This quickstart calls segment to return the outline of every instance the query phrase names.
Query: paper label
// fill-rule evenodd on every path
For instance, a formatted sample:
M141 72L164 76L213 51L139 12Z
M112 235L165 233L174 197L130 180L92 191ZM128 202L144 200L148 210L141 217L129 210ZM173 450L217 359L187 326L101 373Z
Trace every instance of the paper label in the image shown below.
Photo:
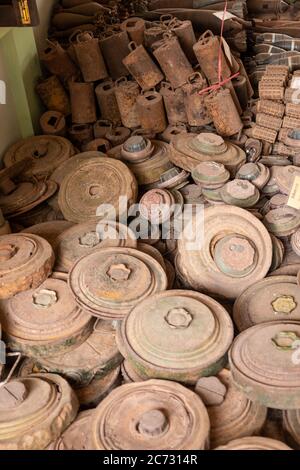
M229 46L224 38L222 38L223 49L226 57L231 66L232 66L232 56L231 51Z
M299 89L300 87L300 77L293 77L291 83L290 87L294 89Z
M290 193L287 205L298 210L300 209L300 176L298 176L296 175L294 179L293 185L291 190Z
M233 18L237 18L236 15L231 14L233 13L227 12L226 11L224 18L224 20L232 19ZM212 14L221 20L223 19L224 12L222 11L217 11L219 12L215 12Z

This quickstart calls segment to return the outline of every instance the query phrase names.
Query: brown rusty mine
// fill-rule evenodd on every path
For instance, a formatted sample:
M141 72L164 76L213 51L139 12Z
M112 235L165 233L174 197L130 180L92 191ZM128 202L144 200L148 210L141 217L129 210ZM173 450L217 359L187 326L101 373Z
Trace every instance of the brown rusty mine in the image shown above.
M209 430L209 420L207 412L200 398L193 392L176 383L156 380L152 380L145 383L134 383L121 386L111 393L101 404L94 413L92 420L92 447L97 450L146 449L165 449L169 450L178 449L205 449L207 446Z
M126 77L123 77L116 81L115 86L115 94L117 102L121 117L122 125L128 128L134 129L140 126L140 121L137 108L137 99L140 94L140 89L138 84L134 81L128 81Z
M273 276L262 280L251 286L240 295L235 302L233 310L233 319L239 331L242 331L254 325L268 322L284 320L300 321L300 295L296 277L292 276Z
M260 192L250 181L242 179L236 179L225 184L220 190L221 197L223 201L227 204L233 205L244 208L249 208L255 206L259 200L260 196Z
M171 162L171 146L164 142L157 140L151 140L152 144L154 148L152 153L150 157L146 160L141 162L133 162L126 164L135 176L139 185L144 186L148 189L149 186L160 181L161 176L167 171L173 168L174 166Z
M205 103L207 107L208 113L210 114L216 129L219 134L223 136L231 136L237 134L242 130L243 126L240 116L236 107L229 89L220 89L219 91L209 94L205 99Z
M108 77L108 73L106 67L100 48L98 38L94 38L94 37L92 32L84 32L77 34L76 39L73 44L77 60L85 82L95 82L99 80L102 80Z
M230 442L215 449L215 450L226 451L291 451L292 449L282 442L274 439L263 437L259 437L253 436L255 437L246 437L234 440Z
M188 182L189 177L189 173L184 170L179 169L179 168L174 167L169 170L165 172L161 175L160 180L155 186L159 189L179 189L185 186Z
M165 130L159 135L159 138L165 142L170 143L174 135L178 135L183 133L187 133L188 132L187 127L186 125L181 123L182 124L171 125L171 124L167 126Z
M210 444L211 448L226 444L235 439L255 435L259 435L267 416L267 408L262 405L249 401L245 395L237 389L233 383L230 371L225 369L219 372L218 377L203 378L198 381L195 391L204 401L207 407L211 425L210 440ZM210 382L204 383L201 381L211 381L214 380L214 383Z
M103 138L100 138L92 140L86 144L82 145L82 151L85 152L97 151L106 154L111 149L111 145L109 141Z
M93 326L93 322L89 314L79 309L66 282L55 278L48 278L38 287L18 294L9 300L0 300L1 322L9 346L12 351L20 351L28 356L39 357L55 355L75 348L86 340L91 333Z
M130 129L124 128L126 127L115 127L111 129L106 133L106 137L109 141L110 143L113 147L122 144L130 137L131 133Z
M107 66L110 77L114 80L116 80L123 76L127 76L128 72L126 68L123 64L123 60L128 54L129 38L126 31L112 33L100 40L100 46L105 62Z
M58 234L55 241L54 248L56 259L56 263L55 270L68 273L74 264L82 257L97 249L106 247L119 246L126 246L132 248L136 248L137 244L134 233L126 226L117 222L104 220L97 223L93 222L87 222L75 225Z
M65 118L63 114L57 111L47 111L41 116L40 121L40 126L42 130L43 134L48 135L62 136L63 138L66 134L66 122Z
M184 202L187 204L203 204L204 202L204 198L202 194L202 190L200 186L195 184L189 184L184 187L180 189L180 191L184 198Z
M237 146L223 139L222 137L215 134L205 132L198 135L192 134L181 134L173 137L170 146L170 158L173 164L187 171L191 171L202 162L212 161L223 164L233 177L240 166L246 162L246 156L243 150Z
M293 234L291 238L291 246L296 255L300 256L300 229L299 229L294 233Z
M121 118L119 109L115 94L115 86L113 81L108 80L102 83L101 83L95 88L95 92L101 113L102 119L109 121L115 125L119 125L121 122Z
M239 179L249 180L251 183L259 189L263 189L263 188L268 182L270 178L270 172L269 168L265 166L259 162L260 163L247 163L241 167L237 173L236 178Z
M121 29L122 31L126 31L131 40L132 41L133 41L138 45L139 45L143 44L144 40L144 36L146 25L145 21L141 18L135 17L130 17L130 18L124 21L121 25Z
M194 31L192 22L189 20L181 21L176 18L170 23L169 27L171 30L176 35L179 40L182 49L185 54L189 60L192 64L196 62L196 58L193 49L193 47L196 42L195 32Z
M169 124L175 125L180 122L181 123L187 123L187 118L186 111L183 99L184 99L183 90L184 89L180 88L174 89L170 83L166 82L161 83L160 93L163 97L167 116Z
M82 145L83 145L89 142L93 139L94 135L93 134L93 127L89 124L73 124L68 130L68 135L73 144L80 149Z
M202 294L191 291L172 290L154 295L135 306L118 329L117 344L122 354L131 364L139 375L145 378L160 378L194 384L202 376L214 375L224 366L226 353L232 341L233 335L233 327L230 317L222 306L212 299ZM146 333L147 341L144 340Z
M187 82L188 77L192 75L193 71L192 67L184 53L180 45L179 41L177 37L167 35L163 40L160 46L153 51L153 53L159 64L167 79L175 89L180 87Z
M163 132L167 126L167 124L162 96L158 92L154 91L146 91L140 95L137 99L137 110L141 127L146 130L150 130L159 133Z
M166 273L167 275L168 273L167 272L166 263L164 258L160 251L155 247L143 242L139 241L137 245L138 250L151 256L162 266Z
M97 121L96 122L93 127L95 139L103 138L107 138L106 137L107 132L111 131L113 127L113 125L111 121L106 119L101 119Z
M268 182L261 191L263 195L272 197L273 196L279 193L279 190L276 179L276 176L280 170L280 167L275 166L271 166L270 171L270 178Z
M48 374L38 375L38 374L27 378L17 379L12 381L0 388L0 407L1 411L0 428L0 450L41 450L46 448L52 441L56 440L75 418L77 414L79 405L76 396L65 380L57 375Z
M85 451L92 450L89 442L90 432L91 419L93 415L94 411L93 410L89 410L80 413L75 420L64 432L56 441L50 444L47 448L47 450L64 451L71 451L76 450Z
M46 49L41 53L40 58L41 61L51 74L57 75L64 84L67 85L69 81L74 78L78 78L80 72L74 63L73 63L68 54L60 45L58 42L52 43L54 42L47 41L48 43Z
M272 241L266 229L258 219L247 211L238 207L221 205L204 209L204 219L205 235L201 246L191 243L195 238L197 223L197 217L193 214L190 227L194 238L184 234L178 242L178 251L180 255L180 269L184 274L186 281L191 288L219 296L234 299L249 286L265 277L270 268L272 259Z
M263 222L269 232L280 238L288 236L293 234L299 228L300 224L300 215L297 210L296 210L287 206L278 209L274 209L268 212L264 218Z
M154 146L150 140L141 136L131 136L123 145L121 151L121 155L123 159L129 162L142 162L150 158L154 150Z
M276 174L276 182L280 190L283 194L289 195L291 191L294 180L296 176L300 176L300 168L290 165L292 166L286 166L282 168L279 168L278 172Z
M66 230L72 227L73 223L67 221L61 220L52 220L54 221L40 223L33 226L27 228L22 231L24 233L34 234L39 236L43 238L54 248L57 237Z
M123 63L133 77L137 82L141 88L141 89L146 91L152 89L162 81L164 77L158 66L155 63L144 47L143 45L138 45L134 42L129 43L129 54L124 60L123 58Z
M289 320L285 321L276 321L256 325L242 332L234 341L229 354L230 364L233 380L237 387L252 401L258 402L270 408L281 409L299 409L299 390L300 386L299 373L299 357L300 323L296 321Z
M248 138L245 143L245 151L247 156L247 160L250 162L254 162L258 161L261 155L262 151L262 144L259 140L251 138Z
M195 72L190 76L188 78L188 83L182 86L184 102L185 109L188 123L191 126L202 126L210 124L212 122L212 118L208 110L205 102L205 98L208 94L200 94L201 90L207 87L207 82L199 72Z
M75 162L74 166L64 178L60 186L58 202L61 210L66 220L76 223L87 221L97 221L115 216L119 217L136 201L137 193L137 183L131 171L122 162L109 158L90 157L80 161ZM120 207L120 196L125 199L124 207Z
M99 320L95 325L92 333L87 337L83 343L79 345L74 349L70 349L50 357L47 356L43 357L35 358L35 366L32 370L36 368L44 372L55 373L61 375L75 388L87 386L95 379L99 380L104 377L121 364L122 358L117 348L115 337L116 333L112 322L103 321Z
M192 173L192 177L196 184L198 184L203 188L217 189L224 185L230 178L230 174L226 169L223 164L211 161L201 163L194 169Z
M132 308L144 299L155 293L166 290L168 283L165 271L157 261L148 255L131 248L112 247L99 249L82 258L72 267L69 277L69 284L77 303L95 316L103 319L118 320L124 318Z
M35 288L42 284L46 278L50 275L54 262L54 254L52 249L48 242L37 235L27 234L12 234L0 236L0 299L7 299L13 296L19 292L25 291L30 288Z
M76 124L89 124L93 123L97 120L96 103L94 89L94 83L88 83L71 81L69 85L70 93L72 116L72 122Z
M285 249L283 244L281 240L274 236L275 235L270 234L272 242L273 248L273 255L272 262L270 270L270 272L277 270L281 265L283 261L284 257Z
M36 92L45 106L49 111L56 111L66 116L70 115L71 111L71 107L69 97L67 93L56 75L53 75L46 79L40 79L35 88Z
M159 225L170 219L174 213L174 206L176 202L174 196L170 191L162 189L153 189L144 194L140 201L140 205L139 206L141 215L152 223Z
M220 43L218 36L214 36L212 32L208 30L201 36L198 42L194 44L193 49L201 69L205 75L211 85L219 82L218 71L219 67ZM231 72L226 60L223 50L221 50L222 72L222 78L225 79L230 78Z
M66 138L55 136L35 136L20 140L9 148L3 158L4 165L9 168L14 164L24 159L29 158L32 160L30 167L22 173L22 178L34 176L40 179L50 176L53 171L64 161L75 155L75 151L71 143Z

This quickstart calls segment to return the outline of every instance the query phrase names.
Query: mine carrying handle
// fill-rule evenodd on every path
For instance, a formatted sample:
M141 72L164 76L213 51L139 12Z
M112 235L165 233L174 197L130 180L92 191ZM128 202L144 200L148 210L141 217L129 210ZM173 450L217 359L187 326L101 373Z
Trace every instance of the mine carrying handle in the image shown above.
M123 76L116 80L115 84L116 86L120 86L123 83L128 83L128 80L126 76Z
M84 31L77 35L77 38L76 36L77 43L84 43L94 39L94 35L92 31Z
M82 33L82 30L80 29L73 31L71 35L69 36L69 40L68 38L70 44L73 45L73 40L78 34Z
M207 30L206 32L201 35L199 39L198 44L203 44L203 45L208 43L209 39L213 38L214 36L214 35L211 30Z
M134 52L138 47L138 46L135 41L131 41L128 45L128 50L129 48L130 52Z
M189 76L188 79L188 83L193 84L194 84L197 79L199 79L203 80L203 78L200 72L195 72Z
M173 15L171 14L165 14L160 17L160 23L165 26L169 26L170 22L174 19L175 19Z

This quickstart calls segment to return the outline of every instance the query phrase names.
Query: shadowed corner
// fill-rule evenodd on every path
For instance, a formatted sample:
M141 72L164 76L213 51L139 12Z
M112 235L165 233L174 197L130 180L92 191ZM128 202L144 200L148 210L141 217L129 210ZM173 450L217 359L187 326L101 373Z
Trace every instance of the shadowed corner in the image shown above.
M6 103L6 83L2 80L0 80L0 103L1 105L5 105Z

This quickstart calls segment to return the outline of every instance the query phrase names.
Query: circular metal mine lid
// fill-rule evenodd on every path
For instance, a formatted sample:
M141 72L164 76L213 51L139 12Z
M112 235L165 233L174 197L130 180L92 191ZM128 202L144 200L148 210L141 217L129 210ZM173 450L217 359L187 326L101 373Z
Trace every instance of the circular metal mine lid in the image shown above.
M57 238L60 234L68 229L73 226L73 223L67 221L61 220L54 220L50 222L45 222L37 224L23 230L22 233L29 233L37 235L47 240L50 245L54 247Z
M61 185L59 193L59 206L66 220L76 223L88 221L94 221L115 216L119 216L126 211L129 206L135 202L137 195L137 184L135 179L131 172L125 164L117 160L110 158L106 158L92 157L76 162L73 168L64 179ZM121 208L120 199L122 196L125 200L125 206Z
M121 319L128 314L135 305L150 295L167 289L168 282L166 274L160 263L148 255L131 248L104 248L95 251L80 260L75 264L70 272L69 283L74 296L79 304L94 315L104 319Z
M295 178L295 176L300 176L300 168L292 165L287 165L289 166L281 167L279 168L277 173L276 174L276 181L278 186L280 190L283 194L289 195Z
M129 227L117 222L104 220L97 223L93 222L86 222L81 224L77 224L66 230L57 237L54 248L56 256L56 270L64 272L68 272L77 260L95 250L100 248L117 246L125 246L136 249L137 241L134 234Z
M119 347L124 345L125 357L129 356L135 362L146 366L150 364L158 372L166 374L184 374L187 382L191 376L201 374L216 364L226 353L233 339L233 325L227 312L222 306L212 299L202 294L193 291L171 290L150 297L137 305L130 313L121 326L118 332L117 341Z
M47 448L47 450L68 451L85 451L92 450L90 442L90 434L91 420L94 414L94 410L90 410L79 413L76 419L60 437Z
M46 374L13 380L0 388L0 450L40 450L45 448L63 432L75 418L78 408L78 402L71 388L64 379L56 375Z
M31 166L23 172L23 177L33 176L40 178L50 176L57 167L64 161L70 158L75 153L72 144L67 139L57 136L41 135L27 138L19 141L9 148L5 155L3 160L6 167L9 167L23 159L28 158L32 160Z
M274 439L263 437L259 437L253 436L251 437L246 437L239 439L234 440L230 442L223 446L219 447L215 450L223 450L249 451L253 450L262 451L268 450L272 451L293 450L282 442Z
M136 450L155 449L175 450L204 449L208 438L209 430L209 420L207 412L200 398L193 392L178 384L166 381L151 380L145 383L139 383L123 385L111 393L100 405L95 412L92 421L92 438L93 448L107 450Z
M258 190L250 181L239 179L235 179L235 180L228 182L220 191L223 201L231 205L235 205L239 207L245 208L252 207L257 203L260 197L260 194Z
M296 321L278 321L265 323L254 326L241 333L235 340L231 349L229 356L233 380L251 401L257 401L271 408L286 409L298 409L300 405L300 363L299 359L300 333L300 323Z
M293 276L273 276L262 280L249 287L236 300L233 311L234 321L239 330L242 331L254 325L274 321L285 320L300 321L300 291L297 282L297 278Z
M264 224L270 232L276 236L281 237L288 236L292 234L297 230L300 225L300 216L299 211L287 206L283 207L269 211L264 218Z
M215 187L219 187L226 183L230 178L230 174L226 169L223 164L211 161L209 162L203 162L198 165L192 172L192 176L195 182L203 187L207 187L210 188Z
M14 295L31 287L35 287L39 285L48 277L51 272L54 261L54 256L52 248L47 241L36 235L30 234L8 234L0 237L0 299L6 299Z

